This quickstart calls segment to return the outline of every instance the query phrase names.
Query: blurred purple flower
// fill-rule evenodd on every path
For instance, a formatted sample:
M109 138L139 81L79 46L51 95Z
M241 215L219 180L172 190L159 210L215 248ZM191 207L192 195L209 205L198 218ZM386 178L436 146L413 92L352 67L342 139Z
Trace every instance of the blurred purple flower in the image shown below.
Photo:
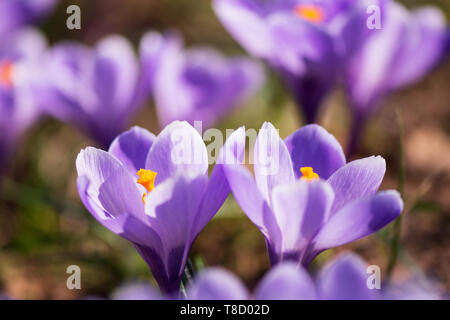
M40 111L36 103L36 98L39 93L35 88L40 79L40 73L37 66L46 47L46 40L39 32L33 29L21 29L13 32L0 40L0 171L1 171L11 154L18 140L21 136L38 118Z
M363 45L350 61L345 72L345 81L350 102L354 115L354 128L352 134L352 140L349 147L350 154L355 148L363 123L378 105L379 101L389 93L417 82L431 70L443 58L446 44L447 29L444 15L440 10L432 7L423 7L410 12L400 4L395 2L388 2L382 22L382 29L373 31L373 36L367 39Z
M164 35L154 32L149 32L142 38L141 49L141 59L143 67L146 73L147 83L151 90L155 100L160 124L164 126L175 120L185 120L192 124L195 120L202 121L205 127L211 126L224 116L234 107L260 87L263 79L263 70L259 64L249 59L240 57L234 58L226 58L213 48L207 47L199 47L188 49L183 49L183 41L179 34L171 33Z
M151 270L162 291L166 294L171 294L178 290L190 248L197 235L212 218L221 206L230 192L221 164L216 165L208 180L208 161L206 147L201 137L195 129L186 122L177 122L170 123L157 137L143 129L135 127L117 137L110 147L108 152L90 147L80 152L76 162L78 174L78 188L81 199L88 210L103 226L132 242ZM230 136L229 143L233 143L235 136ZM235 149L239 153L244 153L243 149Z
M40 19L51 10L52 10L57 2L57 0L2 0L0 3L0 38L27 24L35 22Z
M118 134L124 130L138 110L142 106L143 98L140 91L140 70L137 58L130 43L124 38L114 34L103 39L92 49L73 42L59 43L47 53L44 64L47 69L41 102L48 113L64 122L72 123L82 130L85 131L103 147L107 147Z
M398 217L402 210L403 203L398 192L391 190L377 193L386 169L385 160L380 156L361 159L347 163L341 147L334 137L319 125L308 125L298 130L283 141L270 123L265 123L260 131L256 141L254 152L254 177L241 163L241 158L234 159L236 164L230 164L233 155L227 155L226 175L235 199L250 219L260 230L266 239L270 260L273 265L286 260L292 260L306 266L322 251L351 242L374 233ZM245 145L245 133L235 136L238 145Z
M366 272L367 264L360 258L353 254L348 253L341 255L323 268L315 281L310 276L305 269L292 262L284 262L271 269L259 283L253 295L249 293L239 279L225 270L218 268L212 268L201 272L188 291L188 298L195 300L243 300L251 298L258 300L368 300L376 298L374 290L369 290L366 283L368 276Z
M113 292L111 299L114 300L160 300L161 298L160 293L151 285L147 283L143 282L131 282L122 285Z
M399 283L391 283L386 286L386 288L383 288L383 293L382 298L389 300L437 300L448 299L448 294L446 294L440 285L436 282L426 278L424 275L415 274L410 278Z
M303 109L304 115L308 123L314 122L321 102L335 84L342 67L346 60L360 45L366 36L370 34L369 30L366 26L367 15L366 10L369 5L376 4L383 8L385 0L325 0L321 1L305 0L275 0L271 1L249 0L214 0L214 10L226 28L243 47L253 56L263 58L282 76Z

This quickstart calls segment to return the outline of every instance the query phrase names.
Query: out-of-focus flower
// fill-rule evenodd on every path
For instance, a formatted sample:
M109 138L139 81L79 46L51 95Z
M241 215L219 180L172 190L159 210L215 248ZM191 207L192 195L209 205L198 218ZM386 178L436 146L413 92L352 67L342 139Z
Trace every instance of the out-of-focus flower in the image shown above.
M39 78L40 74L37 66L46 47L46 40L39 32L33 29L22 29L14 32L7 36L2 38L0 42L0 167L1 169L13 151L20 137L36 120L40 113L39 109L36 103L36 98L39 93L36 89L36 85L40 80Z
M376 298L375 292L367 287L367 275L366 271L367 265L362 259L355 255L348 253L340 256L324 267L314 281L305 269L292 262L285 262L274 267L268 273L260 282L252 296L238 279L224 269L212 268L201 272L188 291L188 298L195 300L240 300L252 298L259 300L314 300L318 299L327 300L368 300Z
M82 130L85 131L103 147L107 147L118 134L124 130L138 110L142 105L142 98L140 90L140 70L137 58L129 41L117 34L103 39L92 49L74 42L59 43L46 54L44 63L46 70L41 99L42 106L50 114L64 122L72 123Z
M263 78L263 70L258 63L244 57L226 58L213 48L207 47L200 47L184 49L182 39L178 34L170 33L164 35L154 32L149 32L142 38L141 49L141 57L143 68L147 78L147 83L151 89L156 105L160 124L164 126L175 120L184 120L193 124L194 121L202 121L204 126L208 127L214 124L234 107L261 86Z
M0 38L27 24L35 22L40 19L52 9L53 9L58 0L2 0L0 3Z
M132 242L151 270L162 291L166 294L170 294L178 290L190 248L197 235L216 213L230 192L224 173L222 164L217 164L208 180L208 161L206 147L199 133L186 122L176 121L167 126L157 137L145 130L136 127L122 134L115 139L108 152L90 147L80 152L76 162L78 177L77 183L80 196L85 206L96 219L108 229ZM238 153L244 153L243 146L233 149ZM231 135L229 140L232 145L235 135Z
M254 152L254 177L242 164L230 164L230 159L224 168L233 194L242 209L265 237L271 263L275 264L287 260L292 260L307 266L321 251L351 242L374 233L398 217L402 210L403 203L398 192L392 190L376 193L384 176L386 167L385 160L378 155L346 163L345 157L340 145L332 135L318 125L308 125L298 130L283 141L271 123L264 123L256 140ZM245 136L237 136L240 144L245 144ZM241 158L237 158L234 163L240 163Z
M445 294L444 290L435 282L428 279L422 275L413 275L412 277L399 283L394 283L388 284L387 288L383 288L383 299L392 300L435 300L448 299L448 295Z
M345 75L346 86L350 102L354 115L354 128L352 135L355 144L364 121L374 110L382 98L392 91L405 87L419 80L431 70L443 57L446 45L447 29L444 15L440 10L432 7L422 7L410 12L400 4L392 1L387 4L382 21L382 29L373 31L373 36L367 38L360 50L356 52L346 68ZM355 145L350 145L350 150L354 150Z
M122 285L114 291L111 297L112 300L160 300L161 296L159 292L151 285L147 283L139 282L131 282Z
M302 108L307 122L314 122L321 102L334 85L342 68L346 61L360 45L370 32L366 25L368 16L366 12L369 5L377 4L382 11L385 1L337 0L314 1L310 0L275 0L271 1L249 0L214 0L214 6L216 13L226 28L243 47L252 55L266 60L284 79Z

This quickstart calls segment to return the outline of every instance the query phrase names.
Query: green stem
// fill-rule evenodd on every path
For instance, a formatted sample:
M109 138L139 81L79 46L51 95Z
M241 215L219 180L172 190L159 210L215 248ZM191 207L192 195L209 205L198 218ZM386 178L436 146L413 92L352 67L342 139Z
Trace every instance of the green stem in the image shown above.
M192 283L193 279L195 276L195 270L192 263L190 259L188 258L184 271L182 279L182 283L180 289L181 293L185 295L186 295L186 291L185 289Z

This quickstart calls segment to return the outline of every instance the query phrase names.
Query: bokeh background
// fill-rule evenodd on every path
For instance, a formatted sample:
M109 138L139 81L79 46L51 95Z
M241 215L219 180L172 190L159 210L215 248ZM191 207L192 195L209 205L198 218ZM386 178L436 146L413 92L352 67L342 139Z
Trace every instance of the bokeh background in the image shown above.
M71 299L92 296L106 297L124 281L136 280L153 281L149 269L129 243L105 229L93 219L80 203L76 189L75 159L81 148L96 144L74 128L45 118L27 133L5 177L0 180L0 292L14 298L27 299ZM388 97L367 126L357 157L380 154L388 161L387 173L381 189L399 188L398 176L404 162L406 170L404 196L406 205L401 226L401 239L398 263L393 271L394 281L400 281L417 272L424 274L449 293L450 289L450 63L448 59L416 85ZM90 45L110 33L119 33L130 39L136 47L141 36L150 29L163 30L178 29L184 36L188 46L203 44L212 45L228 55L246 54L221 26L212 9L210 0L74 0L60 2L56 10L40 26L52 44L65 39L79 40ZM257 229L245 216L230 195L218 214L195 241L191 257L197 267L205 265L219 265L235 272L251 289L270 266L263 238ZM267 69L268 78L265 85L257 95L237 108L219 124L218 129L235 128L245 124L247 128L259 129L264 121L271 121L280 131L281 136L285 137L303 124L294 102L276 76ZM392 224L378 233L338 249L330 250L319 256L311 267L313 272L339 251L350 249L360 254L371 264L377 264L385 271L389 260L392 235ZM351 119L343 93L337 88L327 99L321 110L319 123L335 135L341 144L345 147ZM153 106L150 102L136 118L135 123L155 133L160 131ZM69 291L66 287L66 267L73 264L80 265L82 272L82 290ZM70 31L66 27L66 8L73 3L82 8L82 29ZM401 2L410 7L426 4L438 5L450 19L450 2L446 0L426 1L406 0Z

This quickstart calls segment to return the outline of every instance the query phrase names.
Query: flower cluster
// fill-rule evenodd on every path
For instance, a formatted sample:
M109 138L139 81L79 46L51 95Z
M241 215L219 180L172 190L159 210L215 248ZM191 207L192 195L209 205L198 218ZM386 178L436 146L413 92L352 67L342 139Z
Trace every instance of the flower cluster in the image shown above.
M385 173L385 160L380 157L371 157L346 163L342 150L333 136L320 126L312 125L300 129L283 141L270 123L263 124L255 146L255 180L241 163L245 150L245 130L242 126L228 138L219 155L216 166L208 179L208 162L206 146L197 131L186 122L175 121L167 126L157 137L144 129L136 127L118 136L111 145L108 152L90 147L82 151L77 158L78 188L81 199L92 215L107 228L132 242L149 267L163 292L170 295L178 291L190 249L195 238L221 207L231 189L236 200L247 215L265 236L272 265L286 261L306 266L322 251L370 235L398 217L403 208L403 203L397 191L377 192Z
M340 255L315 275L306 270L320 253L376 233L401 215L404 205L401 194L394 190L379 190L386 172L386 161L381 155L346 161L355 149L363 125L384 97L421 79L449 54L450 37L442 11L426 6L412 11L392 0L214 0L212 6L223 26L253 58L239 56L227 57L214 48L205 46L185 47L182 35L174 31L148 31L142 35L136 51L128 39L120 35L106 35L91 47L76 41L58 42L50 46L42 33L29 25L39 21L56 6L57 0L0 0L0 175L26 131L42 117L52 118L72 126L90 138L95 146L83 148L76 159L77 189L83 205L101 225L130 242L149 267L162 293L151 286L130 285L117 290L112 298L119 299L360 299L435 298L434 291L420 289L415 284L407 296L402 288L389 287L378 293L367 286L367 263L352 253ZM206 268L190 281L183 279L189 271L189 255L195 240L220 209L230 194L243 212L264 237L271 268L252 294L233 274L220 268ZM193 126L196 120L209 129L262 87L265 79L263 65L252 58L263 60L281 77L302 109L307 124L283 139L272 123L264 122L257 136L253 150L246 144L247 132L244 126L233 131L220 149L214 166L210 168L209 150L202 136ZM347 157L336 138L316 122L320 106L327 95L340 83L345 92L354 117ZM154 103L160 129L157 135L139 126L129 127L148 102ZM245 158L253 151L251 167Z

